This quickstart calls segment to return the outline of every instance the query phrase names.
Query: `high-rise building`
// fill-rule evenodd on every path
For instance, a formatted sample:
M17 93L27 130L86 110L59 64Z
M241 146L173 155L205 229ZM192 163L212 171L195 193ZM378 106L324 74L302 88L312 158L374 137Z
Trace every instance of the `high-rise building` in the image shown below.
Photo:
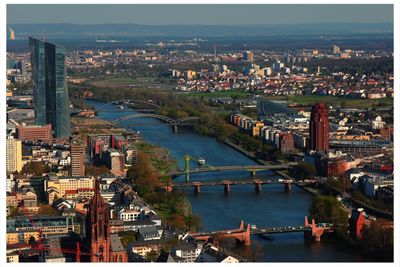
M122 176L124 173L125 163L124 154L123 154L117 150L113 149L107 149L107 150L104 154L103 161L107 166L110 170L110 172L116 176Z
M328 108L325 103L318 103L312 107L310 120L309 131L310 135L309 136L310 140L309 141L309 149L319 151L328 151L329 147L329 129Z
M82 143L77 142L73 142L70 146L71 158L71 176L84 176L85 172L84 160L85 154L85 145Z
M252 62L254 61L254 53L251 51L245 51L243 54L243 59L247 61Z
M290 152L294 150L294 142L293 135L290 133L280 133L279 144L279 148L282 153Z
M37 125L42 125L51 124L54 131L54 137L69 137L71 133L70 116L69 101L66 74L65 61L65 48L37 39L30 37L29 44L31 56L32 76L32 83L34 95L35 116Z
M10 38L9 36L10 40L15 40L15 31L14 30L10 28L9 30L10 32Z
M19 172L22 170L22 145L21 140L14 139L9 137L6 141L6 171L11 173L16 171Z
M340 47L336 45L333 44L332 47L332 52L333 54L337 54L340 53Z

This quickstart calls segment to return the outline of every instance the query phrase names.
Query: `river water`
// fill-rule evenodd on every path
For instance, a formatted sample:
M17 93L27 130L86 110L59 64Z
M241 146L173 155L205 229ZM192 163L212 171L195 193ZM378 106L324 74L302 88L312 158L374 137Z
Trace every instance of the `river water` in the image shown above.
M304 224L304 216L308 214L312 196L299 187L292 186L292 192L285 192L282 185L273 185L263 186L261 193L256 193L252 185L231 186L231 192L225 195L223 187L202 187L201 192L197 195L191 187L184 191L191 204L193 213L201 215L203 226L202 230L211 230L234 229L238 228L241 220L259 226L295 226ZM257 165L255 162L228 146L212 138L199 135L190 130L178 129L178 133L173 133L171 125L163 125L161 121L151 118L135 118L123 122L122 126L140 131L145 141L167 148L173 157L178 160L180 167L184 167L184 155L188 154L197 157L202 157L206 159L206 163L213 166L234 165ZM320 243L304 240L303 233L274 234L267 238L257 236L252 238L252 246L261 247L262 254L258 260L268 262L343 262L366 261L371 260L363 257L338 241L322 239ZM226 171L196 174L191 174L190 181L201 180L211 180L233 178L248 178L250 174L246 171ZM122 116L137 112L129 109L119 110L116 105L109 105L101 109L106 111L99 112L99 118L112 121ZM267 170L256 175L278 179L274 174ZM86 99L86 103L94 107L101 107L104 103ZM176 177L176 181L184 181L184 176ZM191 162L191 168L196 168L198 164ZM148 123L152 125L142 125Z

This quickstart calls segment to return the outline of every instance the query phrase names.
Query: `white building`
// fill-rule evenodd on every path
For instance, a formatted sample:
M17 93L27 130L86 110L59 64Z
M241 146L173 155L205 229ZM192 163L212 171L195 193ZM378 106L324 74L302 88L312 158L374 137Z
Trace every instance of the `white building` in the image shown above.
M381 116L377 116L375 120L371 122L373 130L374 129L380 129L384 127L386 123L383 120L382 122L382 118Z
M119 219L123 221L136 221L140 219L142 214L140 211L133 209L120 209L122 210L118 211L118 219Z

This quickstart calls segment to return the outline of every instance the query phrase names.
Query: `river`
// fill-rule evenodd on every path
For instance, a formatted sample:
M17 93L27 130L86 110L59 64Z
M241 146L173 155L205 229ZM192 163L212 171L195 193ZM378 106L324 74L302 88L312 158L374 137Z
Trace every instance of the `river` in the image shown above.
M195 194L192 188L186 190L185 193L191 204L193 213L201 215L203 224L203 230L237 229L241 220L259 226L289 226L302 225L304 221L304 216L308 214L312 196L297 186L292 186L292 192L285 192L282 185L273 185L263 186L261 193L256 193L253 186L249 185L232 186L230 193L225 194L222 187L202 187L200 194ZM121 123L123 127L140 131L145 141L167 148L173 157L178 160L180 167L184 166L184 155L189 154L195 157L202 157L206 159L207 164L214 166L231 165L256 165L256 163L242 154L215 139L197 134L192 131L179 128L178 133L173 133L171 126L163 125L161 121L151 118L134 118ZM324 240L324 236L320 243L304 240L303 233L291 233L289 234L276 234L267 239L257 236L252 238L252 245L261 248L262 254L258 261L271 262L345 262L366 261L370 260L353 251L341 242L332 240ZM198 180L236 178L245 178L249 176L248 171L227 171L196 174L190 176L191 181ZM106 111L99 112L98 118L112 121L124 115L135 113L135 111L126 108L122 111L115 105L109 105L101 109ZM274 174L268 171L256 174L264 177L268 176L272 179L279 179ZM105 103L89 100L85 102L94 107L99 107ZM176 181L184 181L184 176L176 177ZM196 168L198 164L191 162L191 168ZM152 125L134 125L134 123L141 124L148 123Z

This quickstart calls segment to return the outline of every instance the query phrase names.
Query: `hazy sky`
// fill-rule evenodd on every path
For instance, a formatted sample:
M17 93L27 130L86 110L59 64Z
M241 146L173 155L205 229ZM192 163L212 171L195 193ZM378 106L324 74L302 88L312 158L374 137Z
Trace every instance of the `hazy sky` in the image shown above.
M28 23L64 23L87 24L118 23L133 23L150 25L169 24L210 24L214 25L251 24L282 24L305 23L340 22L370 23L393 22L393 5L281 5L165 5L103 5L99 4L87 5L70 4L72 5L8 4L7 9L7 24Z

